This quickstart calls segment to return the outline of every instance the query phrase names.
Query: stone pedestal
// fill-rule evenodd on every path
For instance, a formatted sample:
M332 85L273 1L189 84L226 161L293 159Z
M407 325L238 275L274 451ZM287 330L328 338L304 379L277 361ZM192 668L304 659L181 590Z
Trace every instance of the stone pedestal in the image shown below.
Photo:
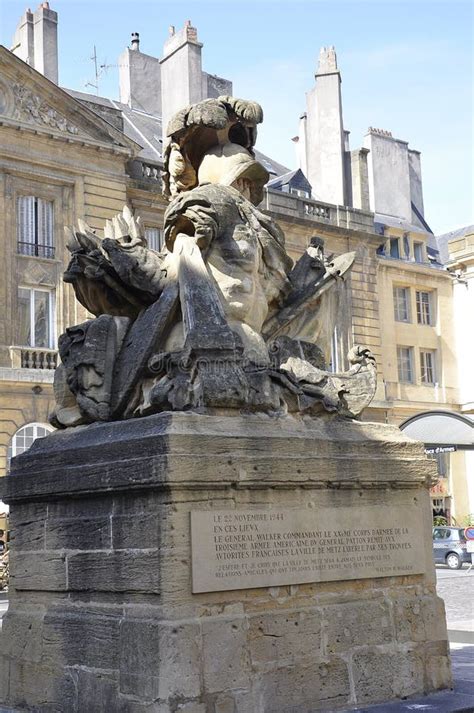
M30 710L75 713L291 713L337 710L438 689L451 684L443 603L436 597L431 548L431 518L428 490L432 470L420 444L408 440L394 427L334 419L272 418L264 415L216 416L181 413L72 429L36 442L30 451L16 459L2 495L12 507L11 598L1 637L0 701ZM302 532L290 533L280 521L278 539L289 542L274 555L275 568L256 565L239 590L235 581L243 554L213 561L212 532L228 554L258 547L254 528L232 529L236 514L302 519ZM325 550L327 572L313 575L326 580L333 561L332 581L307 582L315 559ZM387 543L398 543L395 549L406 548L406 559L393 559ZM230 530L212 530L203 510L221 527L230 522ZM387 521L386 533L377 519L377 510ZM364 570L354 559L354 552L365 558ZM205 591L219 579L221 591ZM190 513L195 511L192 547ZM249 584L270 579L271 586ZM408 533L417 531L416 543Z

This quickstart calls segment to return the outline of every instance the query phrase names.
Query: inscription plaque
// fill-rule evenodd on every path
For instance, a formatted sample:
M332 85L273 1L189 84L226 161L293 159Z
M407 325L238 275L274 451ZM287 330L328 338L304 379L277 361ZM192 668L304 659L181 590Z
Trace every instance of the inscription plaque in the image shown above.
M417 506L405 506L402 511L386 506L367 505L359 507L342 507L329 510L303 509L251 509L191 511L192 579L194 593L318 582L424 573L425 569L425 555L422 536L422 514Z

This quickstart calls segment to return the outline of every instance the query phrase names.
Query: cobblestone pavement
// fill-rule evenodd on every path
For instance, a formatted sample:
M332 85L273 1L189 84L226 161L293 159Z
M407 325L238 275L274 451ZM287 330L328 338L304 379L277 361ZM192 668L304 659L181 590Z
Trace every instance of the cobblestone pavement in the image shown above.
M474 644L474 568L469 571L465 564L461 570L451 570L439 564L436 569L437 577L437 590L439 595L445 602L447 621L450 634L450 641L455 642Z

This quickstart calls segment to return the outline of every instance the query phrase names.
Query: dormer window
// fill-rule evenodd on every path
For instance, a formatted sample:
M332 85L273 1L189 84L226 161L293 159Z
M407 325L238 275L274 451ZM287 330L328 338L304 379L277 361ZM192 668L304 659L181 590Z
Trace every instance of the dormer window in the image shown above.
M399 239L397 238L390 238L390 256L393 258L400 259L400 254Z
M414 254L414 258L415 262L419 263L423 263L424 261L423 244L422 242L414 242L413 246Z

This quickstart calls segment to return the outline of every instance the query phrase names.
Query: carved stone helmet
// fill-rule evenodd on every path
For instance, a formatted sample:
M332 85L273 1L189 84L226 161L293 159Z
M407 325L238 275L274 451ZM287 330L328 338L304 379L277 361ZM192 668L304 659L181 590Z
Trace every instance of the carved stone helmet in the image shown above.
M198 184L211 183L229 186L235 186L245 193L247 188L249 200L256 205L261 202L263 195L263 188L269 179L268 171L257 161L253 158L249 151L241 146L231 143L221 144L206 152L199 167L198 174Z
M260 203L263 187L268 180L268 172L255 160L253 148L257 133L256 125L263 120L263 113L260 105L255 102L224 96L217 99L207 99L177 113L169 123L167 135L170 140L165 151L165 169L163 194L171 198L183 191L189 190L202 183L217 183L223 185L233 185L247 193L252 202Z

